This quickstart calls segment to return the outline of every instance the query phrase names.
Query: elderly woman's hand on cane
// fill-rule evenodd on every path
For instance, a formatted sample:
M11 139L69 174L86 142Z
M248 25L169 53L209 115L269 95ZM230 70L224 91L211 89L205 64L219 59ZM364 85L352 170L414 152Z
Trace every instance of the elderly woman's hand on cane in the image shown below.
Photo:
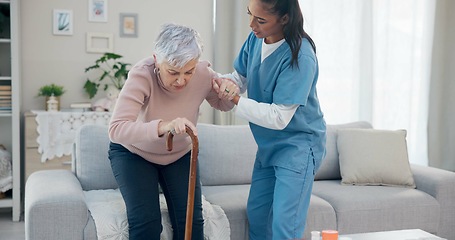
M197 129L193 123L187 119L185 118L177 118L171 121L161 121L158 126L158 130L159 136L163 136L164 134L169 132L173 134L174 135L180 134L187 133L187 128L190 128L192 132L196 137L197 135Z

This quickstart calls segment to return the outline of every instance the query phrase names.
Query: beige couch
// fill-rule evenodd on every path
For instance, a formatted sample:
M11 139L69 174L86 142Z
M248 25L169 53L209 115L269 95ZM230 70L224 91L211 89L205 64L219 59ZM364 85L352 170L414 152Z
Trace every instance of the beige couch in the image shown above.
M327 155L316 176L312 195L305 233L307 239L311 230L336 229L342 234L389 230L418 228L451 240L455 239L455 173L429 167L411 165L413 179L416 187L342 185L342 175L340 169L338 142L338 134L340 130L354 128L371 128L371 124L364 122L357 122L341 125L328 125ZM78 135L75 146L73 160L73 172L61 170L52 170L36 172L30 176L27 182L25 196L25 223L27 239L96 239L95 224L86 206L83 191L98 189L109 189L117 187L107 157L108 139L106 126L83 126ZM229 220L232 240L248 239L248 227L246 213L246 204L255 152L257 148L248 126L222 126L206 124L198 124L200 152L198 157L203 188L203 194L210 203L221 206Z

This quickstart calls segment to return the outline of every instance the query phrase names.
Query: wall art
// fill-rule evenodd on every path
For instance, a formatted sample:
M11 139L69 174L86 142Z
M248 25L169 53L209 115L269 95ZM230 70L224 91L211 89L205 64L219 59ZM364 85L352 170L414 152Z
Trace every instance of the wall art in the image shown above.
M98 53L113 52L113 34L111 33L102 33L88 32L86 42L87 46L86 47L86 51L90 53Z
M73 33L73 15L72 10L68 10L54 9L53 12L53 34L56 35L72 35Z
M120 24L119 22L120 30L120 37L138 37L138 15L133 13L120 13Z
M92 22L107 22L108 18L107 5L107 0L89 0L88 8L89 14L89 21Z

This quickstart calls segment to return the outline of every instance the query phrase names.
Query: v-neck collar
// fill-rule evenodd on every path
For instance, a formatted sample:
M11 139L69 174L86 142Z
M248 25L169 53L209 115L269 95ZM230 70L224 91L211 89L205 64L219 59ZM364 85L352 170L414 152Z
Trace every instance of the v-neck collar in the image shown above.
M268 57L273 54L276 50L280 48L280 47L285 41L284 37L283 39L275 43L270 44L266 44L265 41L265 39L262 39L261 48L261 63Z

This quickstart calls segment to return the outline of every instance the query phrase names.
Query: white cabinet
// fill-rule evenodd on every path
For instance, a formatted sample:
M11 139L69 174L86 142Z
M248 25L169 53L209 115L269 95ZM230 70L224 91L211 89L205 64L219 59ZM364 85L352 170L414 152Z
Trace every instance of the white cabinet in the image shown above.
M21 216L21 173L20 140L20 95L19 56L19 0L0 0L0 144L4 145L11 154L12 158L12 166L13 186L12 190L8 191L5 197L0 199L0 208L12 208L12 221L19 221Z
M57 156L50 160L43 162L41 160L41 155L38 150L39 146L37 140L38 136L39 136L36 118L37 114L30 112L25 112L24 115L25 132L25 136L24 140L25 142L24 161L24 176L23 181L27 181L28 177L34 172L41 170L62 169L71 170L71 155L64 155L61 157L57 157ZM54 114L58 114L61 112L57 112Z

